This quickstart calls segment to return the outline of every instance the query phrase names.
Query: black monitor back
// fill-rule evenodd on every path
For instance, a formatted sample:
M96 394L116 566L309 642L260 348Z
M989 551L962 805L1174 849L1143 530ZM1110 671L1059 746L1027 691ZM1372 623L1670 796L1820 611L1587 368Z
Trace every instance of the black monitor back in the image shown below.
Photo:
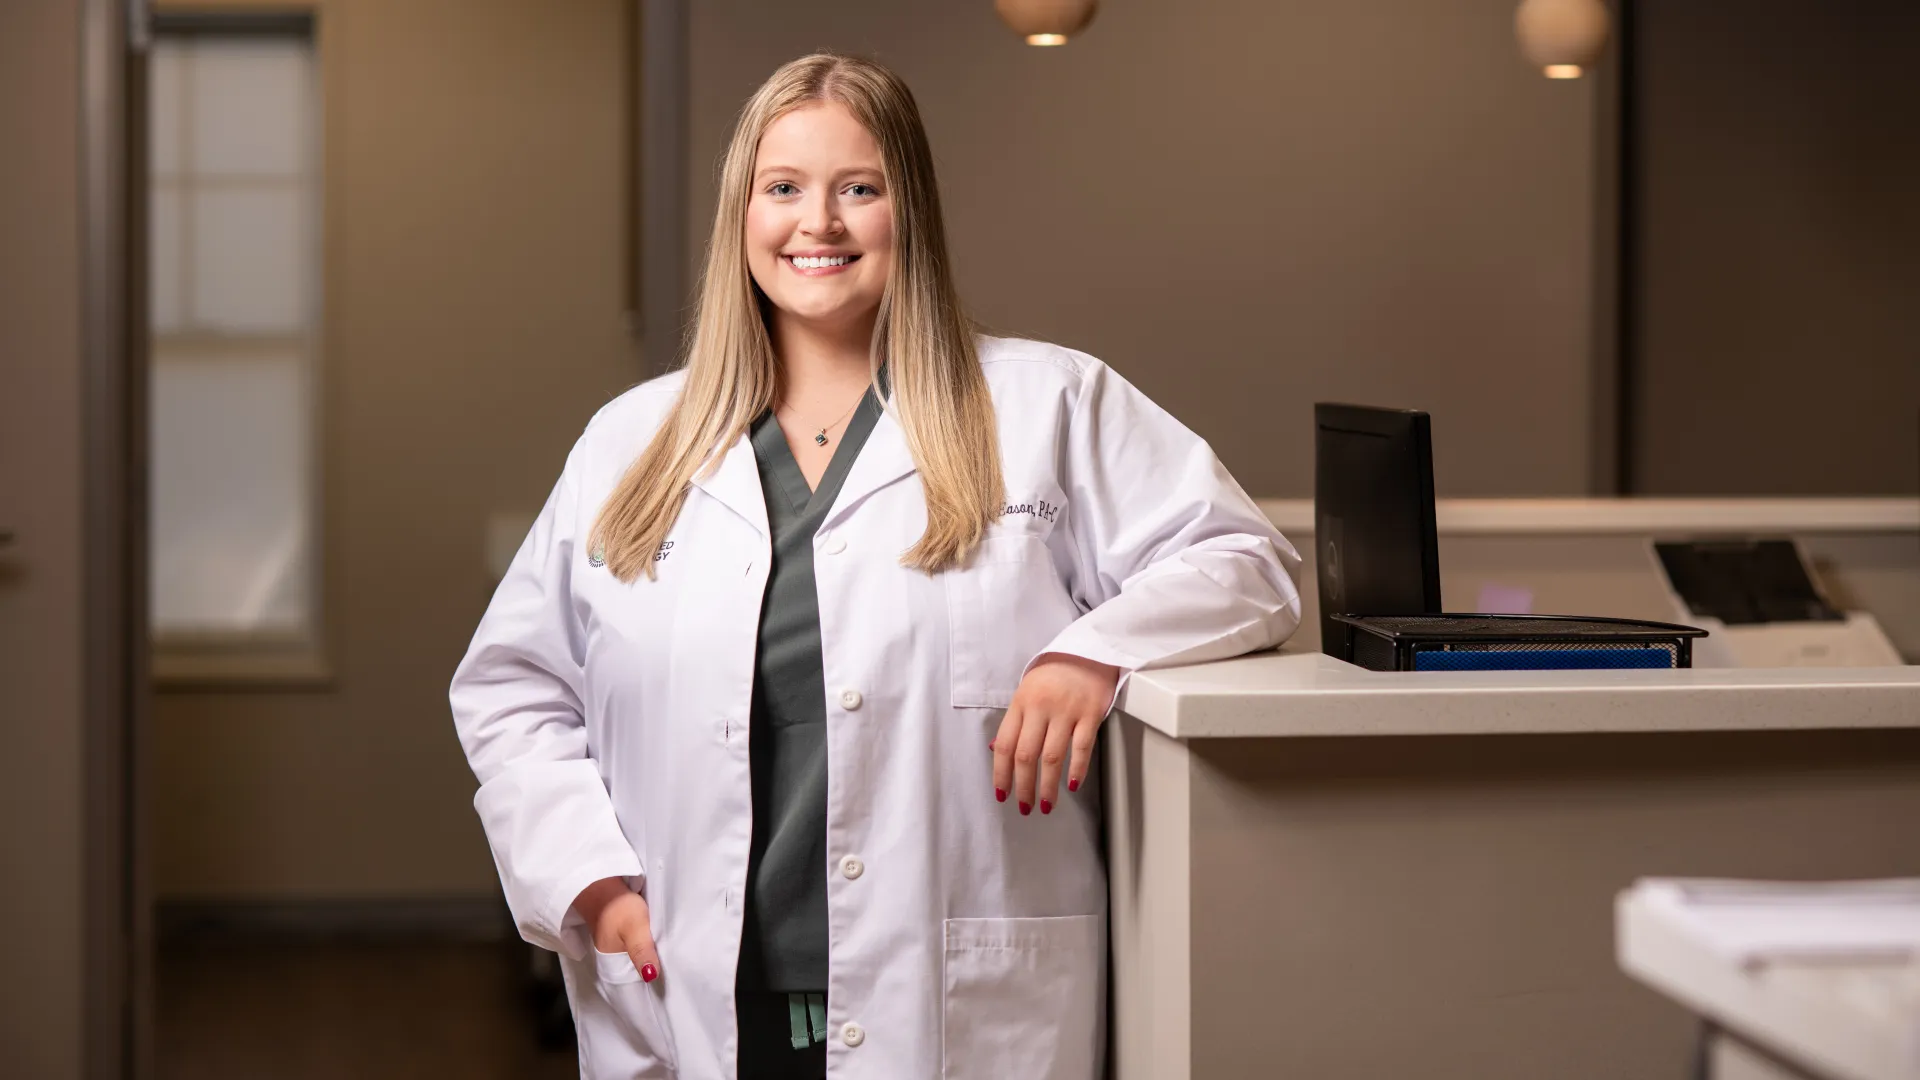
M1323 652L1351 660L1351 628L1333 620L1333 615L1396 616L1440 613L1441 600L1429 415L1423 412L1325 403L1316 404L1315 541Z

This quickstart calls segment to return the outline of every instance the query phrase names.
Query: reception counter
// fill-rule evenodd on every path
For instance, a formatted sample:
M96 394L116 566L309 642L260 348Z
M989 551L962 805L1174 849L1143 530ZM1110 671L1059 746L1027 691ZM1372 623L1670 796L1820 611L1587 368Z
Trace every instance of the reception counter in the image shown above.
M1613 898L1636 878L1653 875L1770 878L1885 877L1920 871L1920 668L1599 672L1373 673L1298 647L1221 663L1140 673L1131 680L1103 741L1112 903L1115 1076L1123 1080L1262 1077L1341 1078L1620 1078L1671 1075L1692 1042L1687 1018L1619 972L1613 952Z

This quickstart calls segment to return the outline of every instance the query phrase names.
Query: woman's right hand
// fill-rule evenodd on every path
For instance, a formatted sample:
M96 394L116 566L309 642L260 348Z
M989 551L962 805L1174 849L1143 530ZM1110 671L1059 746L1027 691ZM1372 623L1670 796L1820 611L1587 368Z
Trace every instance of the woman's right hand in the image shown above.
M628 953L644 981L651 984L659 975L659 960L651 932L649 907L643 897L629 888L623 878L600 879L590 885L576 898L573 907L590 929L595 950L605 954Z

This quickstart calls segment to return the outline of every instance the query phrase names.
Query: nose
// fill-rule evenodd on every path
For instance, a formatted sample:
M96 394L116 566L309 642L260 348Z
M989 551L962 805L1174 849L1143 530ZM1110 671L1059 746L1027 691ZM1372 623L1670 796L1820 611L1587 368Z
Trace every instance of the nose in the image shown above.
M840 220L835 203L829 193L823 192L805 202L799 228L802 233L810 237L829 237L836 236L843 231L843 224Z

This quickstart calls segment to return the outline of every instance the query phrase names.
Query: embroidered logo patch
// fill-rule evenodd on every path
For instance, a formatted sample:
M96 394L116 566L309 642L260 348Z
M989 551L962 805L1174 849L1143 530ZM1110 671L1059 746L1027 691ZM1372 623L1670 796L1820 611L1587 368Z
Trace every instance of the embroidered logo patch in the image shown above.
M592 550L589 554L587 560L589 565L596 568L605 566L605 553L604 544ZM675 541L669 540L662 543L653 557L653 561L657 563L665 560L671 552L675 545Z

